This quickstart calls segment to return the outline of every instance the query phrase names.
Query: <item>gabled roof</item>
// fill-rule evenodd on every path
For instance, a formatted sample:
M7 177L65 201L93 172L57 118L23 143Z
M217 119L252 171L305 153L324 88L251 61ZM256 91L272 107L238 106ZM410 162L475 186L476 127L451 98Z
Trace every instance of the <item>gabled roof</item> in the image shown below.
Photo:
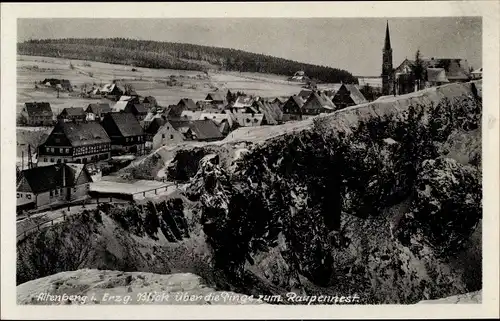
M63 109L60 114L63 114L65 111L68 116L85 116L85 112L83 108L79 107L68 107Z
M19 191L32 192L36 194L50 190L58 189L63 187L63 185L68 186L74 186L78 177L82 171L86 171L84 165L70 164L56 164L47 166L35 167L31 169L23 170L20 176L25 179L31 190L21 185Z
M143 104L134 104L134 106L136 110L139 114L147 114L148 111L147 110Z
M256 126L260 126L264 118L264 114L260 114L240 113L234 113L231 115L233 115L236 121L240 126L245 127Z
M97 114L108 113L112 111L110 105L107 103L92 103L94 104L89 104L86 110L86 112L91 112Z
M109 137L104 129L99 123L93 122L74 123L70 122L60 122L56 124L57 127L61 127L65 135L69 140L72 146L81 146L94 144L101 143L110 143L111 141Z
M280 123L283 119L283 113L279 107L275 104L270 103L266 102L258 102L258 107L260 112L263 113L268 124L272 124L275 125Z
M108 117L115 123L121 133L123 137L136 136L143 135L144 133L143 129L140 124L132 113L110 113L105 116Z
M356 105L362 104L368 102L364 96L355 85L351 84L343 84L350 93L350 96Z
M49 103L47 102L29 102L25 103L26 110L29 116L52 116L53 114Z
M310 96L313 91L311 90L304 89L300 91L298 95L299 96L304 99L307 100Z
M196 104L192 99L188 98L184 98L179 101L178 105L184 105L187 109L192 110L196 110L197 108Z
M106 84L101 88L101 92L112 92L115 88L116 86L117 88L116 84Z
M166 120L160 117L158 117L153 119L152 118L151 124L145 129L145 133L149 134L154 135L158 132L159 128L168 122Z
M217 92L212 92L214 93L210 93L206 96L205 100L211 100L220 101L224 101L225 99L221 93Z
M336 107L332 101L327 97L323 94L319 94L316 92L312 92L309 98L304 105L304 107L310 103L315 100L324 108L329 109L335 109Z
M450 81L447 78L444 68L427 68L427 80L431 82L439 82L446 83Z
M195 137L195 139L199 140L222 139L223 137L217 125L211 120L196 120L192 121L170 121L172 127L182 133L186 133L186 129L189 129Z
M305 104L305 100L300 96L296 95L292 96L289 99L293 100L300 108Z

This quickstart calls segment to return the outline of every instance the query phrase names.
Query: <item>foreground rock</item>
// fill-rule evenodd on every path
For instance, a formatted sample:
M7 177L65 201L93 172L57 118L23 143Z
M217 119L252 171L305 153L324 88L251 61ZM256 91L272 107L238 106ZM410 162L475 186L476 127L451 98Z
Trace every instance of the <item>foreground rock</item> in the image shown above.
M167 304L194 305L217 304L263 304L261 302L250 298L246 295L230 292L217 291L205 285L199 276L189 273L180 273L165 275L140 272L126 272L102 270L85 269L69 272L64 272L27 282L17 286L17 304L53 305L78 304Z

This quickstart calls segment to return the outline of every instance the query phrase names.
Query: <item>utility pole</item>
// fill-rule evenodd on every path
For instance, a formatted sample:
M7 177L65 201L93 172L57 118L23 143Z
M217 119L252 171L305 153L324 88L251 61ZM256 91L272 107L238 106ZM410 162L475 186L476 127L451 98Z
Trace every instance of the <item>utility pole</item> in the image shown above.
M21 171L24 170L24 150L22 150L22 162Z

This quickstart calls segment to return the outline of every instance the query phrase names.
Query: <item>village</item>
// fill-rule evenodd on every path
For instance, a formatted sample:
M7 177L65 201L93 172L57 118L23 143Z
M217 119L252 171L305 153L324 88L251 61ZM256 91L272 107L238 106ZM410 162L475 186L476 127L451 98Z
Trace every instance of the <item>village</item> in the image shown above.
M397 68L393 68L389 28L387 23L382 60L382 74L379 81L361 85L344 83L324 85L315 83L302 71L293 72L288 80L302 83L295 94L288 96L262 97L241 92L216 88L206 92L205 99L181 98L176 105L161 106L155 97L148 95L139 95L130 83L115 81L102 85L83 88L78 97L89 100L87 106L63 108L59 113L55 113L49 102L25 102L19 117L18 126L50 128L50 132L43 142L35 146L27 145L18 164L17 203L18 216L26 212L34 213L90 199L113 197L130 201L138 197L146 197L146 192L156 195L161 190L166 193L173 182L128 182L110 181L108 176L139 158L161 148L189 142L211 142L226 139L236 128L247 127L277 126L287 122L295 122L330 113L385 97L400 95L452 82L464 82L481 77L482 69L472 71L463 59L456 58L438 59L420 59L418 52L416 60L405 59ZM36 89L45 88L51 89L59 98L60 93L76 91L68 79L46 78L35 83Z

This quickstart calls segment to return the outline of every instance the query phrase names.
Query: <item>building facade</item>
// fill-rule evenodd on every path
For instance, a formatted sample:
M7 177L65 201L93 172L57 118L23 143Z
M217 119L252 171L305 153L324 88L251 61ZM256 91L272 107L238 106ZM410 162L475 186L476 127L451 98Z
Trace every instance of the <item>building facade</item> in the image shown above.
M111 148L112 154L129 153L140 154L140 155L144 154L146 140L144 131L138 120L137 120L133 114L129 113L110 113L105 115L101 123L102 126L111 140Z
M104 129L100 124L94 122L82 123L77 123L58 121L54 128L45 142L38 147L37 156L38 154L38 164L43 165L57 163L91 163L109 159L111 156L111 141Z

